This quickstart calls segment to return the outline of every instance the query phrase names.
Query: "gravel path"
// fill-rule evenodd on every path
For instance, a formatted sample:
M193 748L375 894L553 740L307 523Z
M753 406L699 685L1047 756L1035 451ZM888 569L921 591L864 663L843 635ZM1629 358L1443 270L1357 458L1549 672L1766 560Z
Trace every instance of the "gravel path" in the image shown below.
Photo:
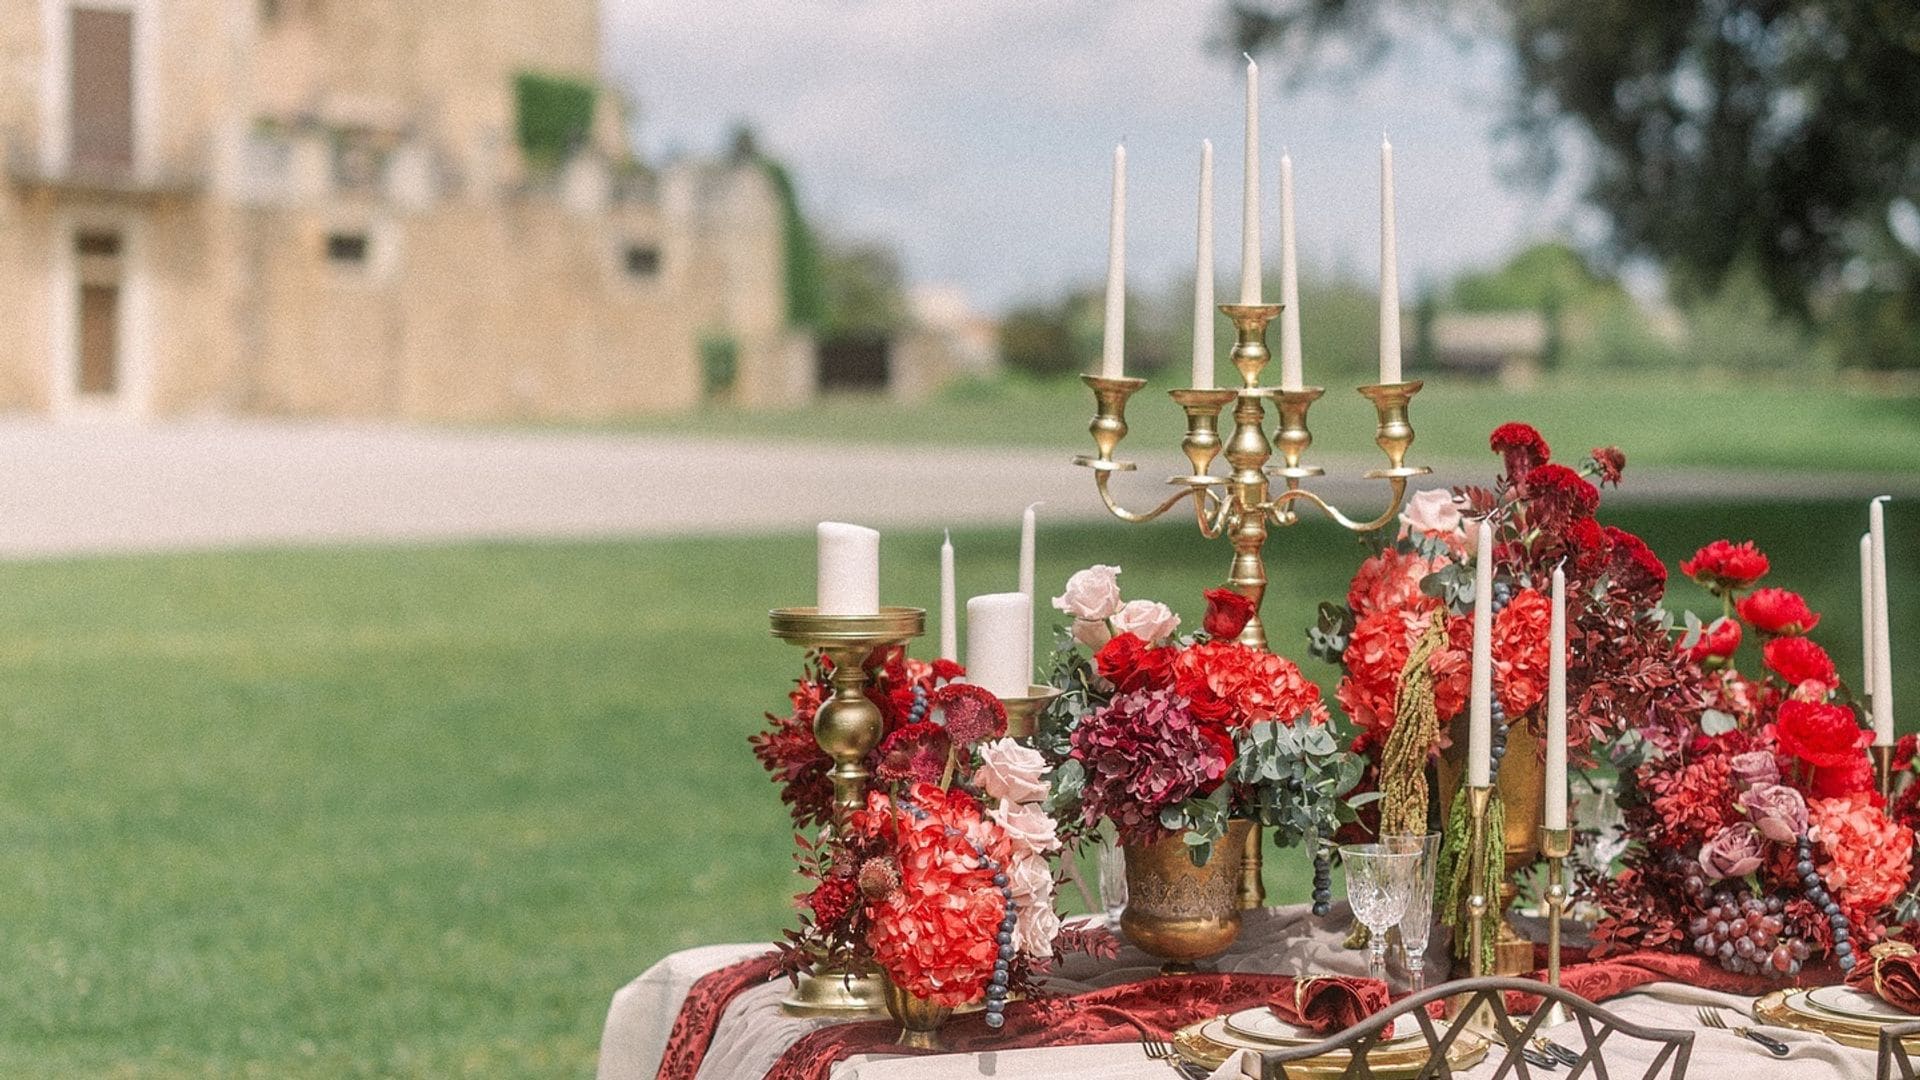
M1051 520L1103 518L1088 472L1069 465L1069 452L977 448L930 450L749 443L653 435L457 430L360 424L221 420L142 426L67 424L15 417L0 421L0 555L22 557L255 546L414 542L456 539L665 535L790 530L832 517L886 527L1013 523L1028 501L1044 500ZM1630 485L1614 500L1744 499L1780 493L1780 475L1630 467ZM1920 475L1874 476L1795 474L1791 489L1833 497L1920 493ZM1332 477L1322 489L1358 513L1379 505L1381 486L1357 478L1374 460L1323 460ZM1164 496L1158 472L1123 476L1116 486L1134 508ZM1441 469L1434 484L1486 476L1483 467Z

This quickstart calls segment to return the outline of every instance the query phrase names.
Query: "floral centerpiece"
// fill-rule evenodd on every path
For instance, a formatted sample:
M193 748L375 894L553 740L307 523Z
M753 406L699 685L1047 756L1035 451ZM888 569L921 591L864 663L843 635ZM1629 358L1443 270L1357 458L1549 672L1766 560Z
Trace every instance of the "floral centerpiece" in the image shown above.
M1638 727L1616 745L1627 828L1640 842L1627 850L1622 873L1588 881L1606 914L1594 930L1599 949L1658 948L1696 952L1737 973L1792 977L1809 961L1830 959L1844 971L1881 935L1910 881L1914 837L1910 814L1889 813L1877 791L1867 749L1872 735L1826 650L1808 636L1822 621L1799 594L1779 587L1755 587L1772 567L1755 545L1720 540L1701 548L1681 569L1722 601L1722 613L1709 624L1691 616L1679 642L1685 669L1705 700L1691 715L1665 715ZM1758 638L1759 673L1743 673L1737 662L1743 642Z

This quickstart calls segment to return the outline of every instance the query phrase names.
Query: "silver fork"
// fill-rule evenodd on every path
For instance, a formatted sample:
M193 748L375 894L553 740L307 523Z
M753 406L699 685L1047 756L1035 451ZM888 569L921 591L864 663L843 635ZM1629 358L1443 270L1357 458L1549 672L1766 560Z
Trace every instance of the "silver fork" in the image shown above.
M1177 1063L1180 1059L1179 1051L1170 1043L1160 1039L1143 1030L1141 1034L1141 1043L1144 1054L1150 1059L1169 1063Z
M1737 1036L1748 1039L1763 1047L1776 1058L1786 1058L1790 1052L1789 1046L1783 1042L1772 1038L1744 1025L1728 1025L1717 1008L1702 1006L1697 1010L1701 1023L1706 1027L1730 1031Z

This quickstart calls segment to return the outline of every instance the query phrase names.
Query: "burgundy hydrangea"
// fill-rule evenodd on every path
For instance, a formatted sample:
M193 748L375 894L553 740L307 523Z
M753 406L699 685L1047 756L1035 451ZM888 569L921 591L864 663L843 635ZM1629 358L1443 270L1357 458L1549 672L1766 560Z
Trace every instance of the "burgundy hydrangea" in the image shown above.
M1168 834L1159 822L1159 811L1215 786L1225 773L1227 761L1182 697L1165 690L1133 692L1115 697L1109 704L1086 717L1071 736L1071 756L1082 763L1087 776L1081 802L1082 821L1090 825L1105 817L1112 818L1124 843L1150 843Z

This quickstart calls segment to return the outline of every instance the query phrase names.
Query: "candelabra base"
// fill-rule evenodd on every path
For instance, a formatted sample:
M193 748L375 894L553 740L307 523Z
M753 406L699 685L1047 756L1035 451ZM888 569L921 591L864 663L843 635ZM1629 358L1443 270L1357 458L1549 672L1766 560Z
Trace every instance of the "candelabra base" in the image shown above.
M1000 698L1008 717L1007 734L1015 738L1026 738L1035 734L1039 714L1061 695L1062 691L1055 687L1037 684L1029 686L1026 696Z

